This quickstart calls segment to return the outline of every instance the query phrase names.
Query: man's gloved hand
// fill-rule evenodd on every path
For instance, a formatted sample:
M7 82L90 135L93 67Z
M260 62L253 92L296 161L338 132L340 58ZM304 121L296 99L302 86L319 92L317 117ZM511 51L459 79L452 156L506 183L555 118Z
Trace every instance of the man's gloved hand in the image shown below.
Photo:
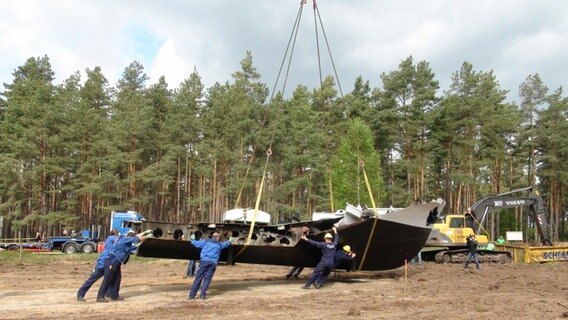
M145 240L153 237L153 230L147 230L139 234L138 235L138 236L140 240Z

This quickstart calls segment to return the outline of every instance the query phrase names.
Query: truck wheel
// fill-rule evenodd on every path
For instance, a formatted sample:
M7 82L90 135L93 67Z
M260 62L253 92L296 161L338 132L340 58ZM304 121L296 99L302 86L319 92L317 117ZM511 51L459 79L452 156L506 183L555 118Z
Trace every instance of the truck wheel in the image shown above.
M19 248L19 246L15 244L12 244L8 246L7 249L9 251L17 251Z
M95 244L92 242L86 242L82 244L80 248L82 253L94 253L96 250Z
M65 244L63 248L63 252L67 254L74 254L78 252L78 248L76 243L67 243L69 244Z

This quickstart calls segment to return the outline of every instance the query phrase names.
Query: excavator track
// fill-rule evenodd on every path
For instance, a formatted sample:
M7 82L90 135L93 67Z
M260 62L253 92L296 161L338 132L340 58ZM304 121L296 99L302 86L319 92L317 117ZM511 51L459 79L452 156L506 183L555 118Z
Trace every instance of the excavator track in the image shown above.
M480 263L508 263L512 262L512 256L510 252L502 251L478 250L478 259ZM468 250L464 249L465 250L446 250L440 251L435 254L435 262L440 263L465 263L467 259Z

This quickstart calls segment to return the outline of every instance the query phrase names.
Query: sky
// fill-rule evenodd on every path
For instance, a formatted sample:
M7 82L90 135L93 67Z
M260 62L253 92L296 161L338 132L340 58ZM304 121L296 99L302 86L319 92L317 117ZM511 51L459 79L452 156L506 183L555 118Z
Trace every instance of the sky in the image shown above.
M254 65L270 89L278 82L277 90L282 90L283 78L277 76L300 6L300 0L209 0L205 1L187 0L122 0L75 1L71 0L34 1L26 0L0 0L0 92L4 89L2 83L12 83L14 71L31 57L49 57L55 76L54 84L60 84L78 70L85 81L85 70L100 66L111 86L115 86L126 67L135 60L143 64L150 83L155 83L163 75L171 88L175 88L196 69L206 87L232 80L231 75L240 69L240 63L248 50L252 53ZM301 83L315 89L319 84L315 24L321 20L344 95L352 90L355 79L360 76L374 87L381 87L380 74L397 70L401 61L410 56L416 61L428 61L440 84L440 93L449 88L451 77L466 60L479 72L493 71L502 89L509 90L508 101L518 101L519 86L529 75L538 73L550 92L568 84L568 0L501 0L497 1L427 0L318 0L319 18L314 19L313 0L308 0L303 9L285 94ZM324 75L334 73L321 29L318 30L322 71Z

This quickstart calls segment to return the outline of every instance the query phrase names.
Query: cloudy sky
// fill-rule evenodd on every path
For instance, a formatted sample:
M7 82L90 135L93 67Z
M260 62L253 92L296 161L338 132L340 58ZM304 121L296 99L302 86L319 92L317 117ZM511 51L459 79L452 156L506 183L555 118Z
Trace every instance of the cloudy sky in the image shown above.
M229 80L248 50L252 52L254 64L262 75L262 79L272 90L300 5L300 0L166 0L160 1L138 0L125 1L107 0L88 1L56 0L50 1L0 0L0 83L12 83L12 73L30 57L49 56L58 84L75 72L99 66L113 87L129 63L136 60L143 64L152 84L163 74L171 88L175 88L196 68L207 88L217 81L223 83ZM318 8L344 93L351 91L355 78L360 75L374 87L380 86L380 74L396 70L400 61L412 55L416 61L427 60L444 90L448 88L451 75L458 70L464 61L472 63L475 70L486 72L493 70L502 88L510 91L509 100L518 100L518 87L529 74L539 73L545 85L552 90L568 84L568 1L554 0L501 0L497 1L425 0L318 0ZM304 7L286 92L301 83L313 88L319 84L312 0ZM320 29L320 40L323 74L333 73Z

